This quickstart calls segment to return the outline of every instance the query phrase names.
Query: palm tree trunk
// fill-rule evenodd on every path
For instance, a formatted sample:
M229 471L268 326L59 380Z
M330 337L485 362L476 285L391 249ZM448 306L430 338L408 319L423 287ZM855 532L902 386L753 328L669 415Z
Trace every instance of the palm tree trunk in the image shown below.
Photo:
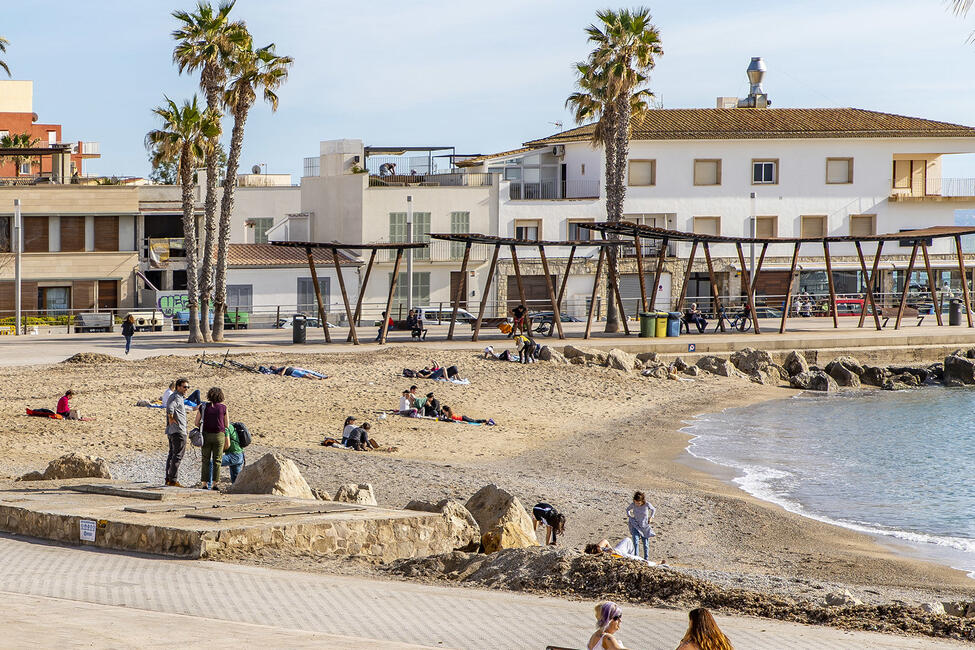
M188 327L188 343L198 343L203 340L198 317L198 269L196 227L194 211L192 168L190 164L186 163L191 157L189 144L183 146L180 161L180 176L183 214L184 246L186 258L187 295L189 308Z
M220 214L215 287L213 341L223 340L224 318L226 311L226 287L227 255L230 236L231 214L234 202L235 183L230 180L236 178L242 146L245 125L250 107L244 100L234 110L234 125L232 130L230 148L228 156L226 181L224 188Z
M616 137L616 132L619 122L618 112L614 108L605 112L606 124L606 139L604 143L606 163L606 203L607 221L618 221L621 213L621 200L619 196L619 186L621 174L617 152L618 141ZM615 299L615 287L611 278L619 278L617 252L616 247L609 247L607 251L607 260L609 267L614 272L608 273L606 291L606 310L607 318L604 332L609 333L617 333L620 329L620 317ZM616 234L609 234L608 239L616 239Z
M217 225L216 205L217 201L217 152L218 138L213 138L205 159L206 167L206 192L204 206L204 234L203 257L200 276L200 325L205 341L212 340L209 321L209 311L213 288L214 241L216 237ZM220 111L220 89L217 84L209 83L206 88L208 108L212 111Z

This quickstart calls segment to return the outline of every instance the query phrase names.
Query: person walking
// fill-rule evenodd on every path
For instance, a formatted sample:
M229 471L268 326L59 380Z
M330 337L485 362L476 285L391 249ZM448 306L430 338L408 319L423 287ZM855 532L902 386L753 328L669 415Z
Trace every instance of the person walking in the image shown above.
M132 338L135 332L135 317L130 313L123 322L122 327L122 334L126 341L125 350L125 354L128 355L130 350Z
M586 646L587 650L627 650L613 635L620 629L622 617L622 608L613 601L600 602L595 607L595 613L597 624L597 629L591 636Z
M639 544L642 544L643 560L649 560L648 543L649 538L656 536L649 524L655 515L654 505L647 503L644 492L638 491L633 495L633 501L626 510L629 532L633 540L634 553L638 552Z
M165 486L182 487L177 480L179 466L185 451L187 436L186 414L184 397L188 389L188 379L179 377L174 384L174 390L164 407L165 407L167 425L166 432L169 442L169 451L167 457L165 473Z
M224 403L224 392L218 387L212 387L207 394L207 401L201 405L196 417L196 426L200 427L203 438L201 474L201 484L205 485L206 489L215 489L219 479L222 456L227 447L227 438L225 432L228 421L227 409Z
M733 647L727 637L718 627L711 613L705 608L697 608L689 612L689 627L676 650L733 650Z

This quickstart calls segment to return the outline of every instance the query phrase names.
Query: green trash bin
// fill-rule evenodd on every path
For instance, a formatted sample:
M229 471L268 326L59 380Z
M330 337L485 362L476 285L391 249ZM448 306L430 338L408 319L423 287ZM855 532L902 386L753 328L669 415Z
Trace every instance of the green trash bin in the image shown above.
M667 336L668 316L668 312L656 312L656 329L655 336L663 338Z
M640 332L639 336L642 338L650 338L655 336L656 323L657 313L639 312Z

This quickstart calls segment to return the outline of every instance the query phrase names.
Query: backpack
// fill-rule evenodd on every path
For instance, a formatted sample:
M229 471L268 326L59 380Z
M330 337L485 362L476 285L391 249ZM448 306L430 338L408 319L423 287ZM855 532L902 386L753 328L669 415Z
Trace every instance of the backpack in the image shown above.
M243 449L251 444L252 438L246 426L240 422L234 422L232 424L237 434L238 445Z
M403 372L403 377L410 378L414 378L418 375L417 374L414 370L408 369L404 369Z

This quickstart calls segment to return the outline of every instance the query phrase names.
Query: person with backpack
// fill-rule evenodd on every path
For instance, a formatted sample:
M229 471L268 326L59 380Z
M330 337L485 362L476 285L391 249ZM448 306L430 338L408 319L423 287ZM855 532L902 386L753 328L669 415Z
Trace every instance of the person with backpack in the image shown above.
M135 332L135 317L130 313L123 322L122 327L122 334L125 339L125 354L128 355L130 350L132 338Z
M243 448L247 444L241 445L241 433L245 432L246 428L240 423L230 423L225 430L225 434L229 443L225 445L221 465L229 468L231 484L235 482L246 461ZM247 442L249 443L249 433Z

